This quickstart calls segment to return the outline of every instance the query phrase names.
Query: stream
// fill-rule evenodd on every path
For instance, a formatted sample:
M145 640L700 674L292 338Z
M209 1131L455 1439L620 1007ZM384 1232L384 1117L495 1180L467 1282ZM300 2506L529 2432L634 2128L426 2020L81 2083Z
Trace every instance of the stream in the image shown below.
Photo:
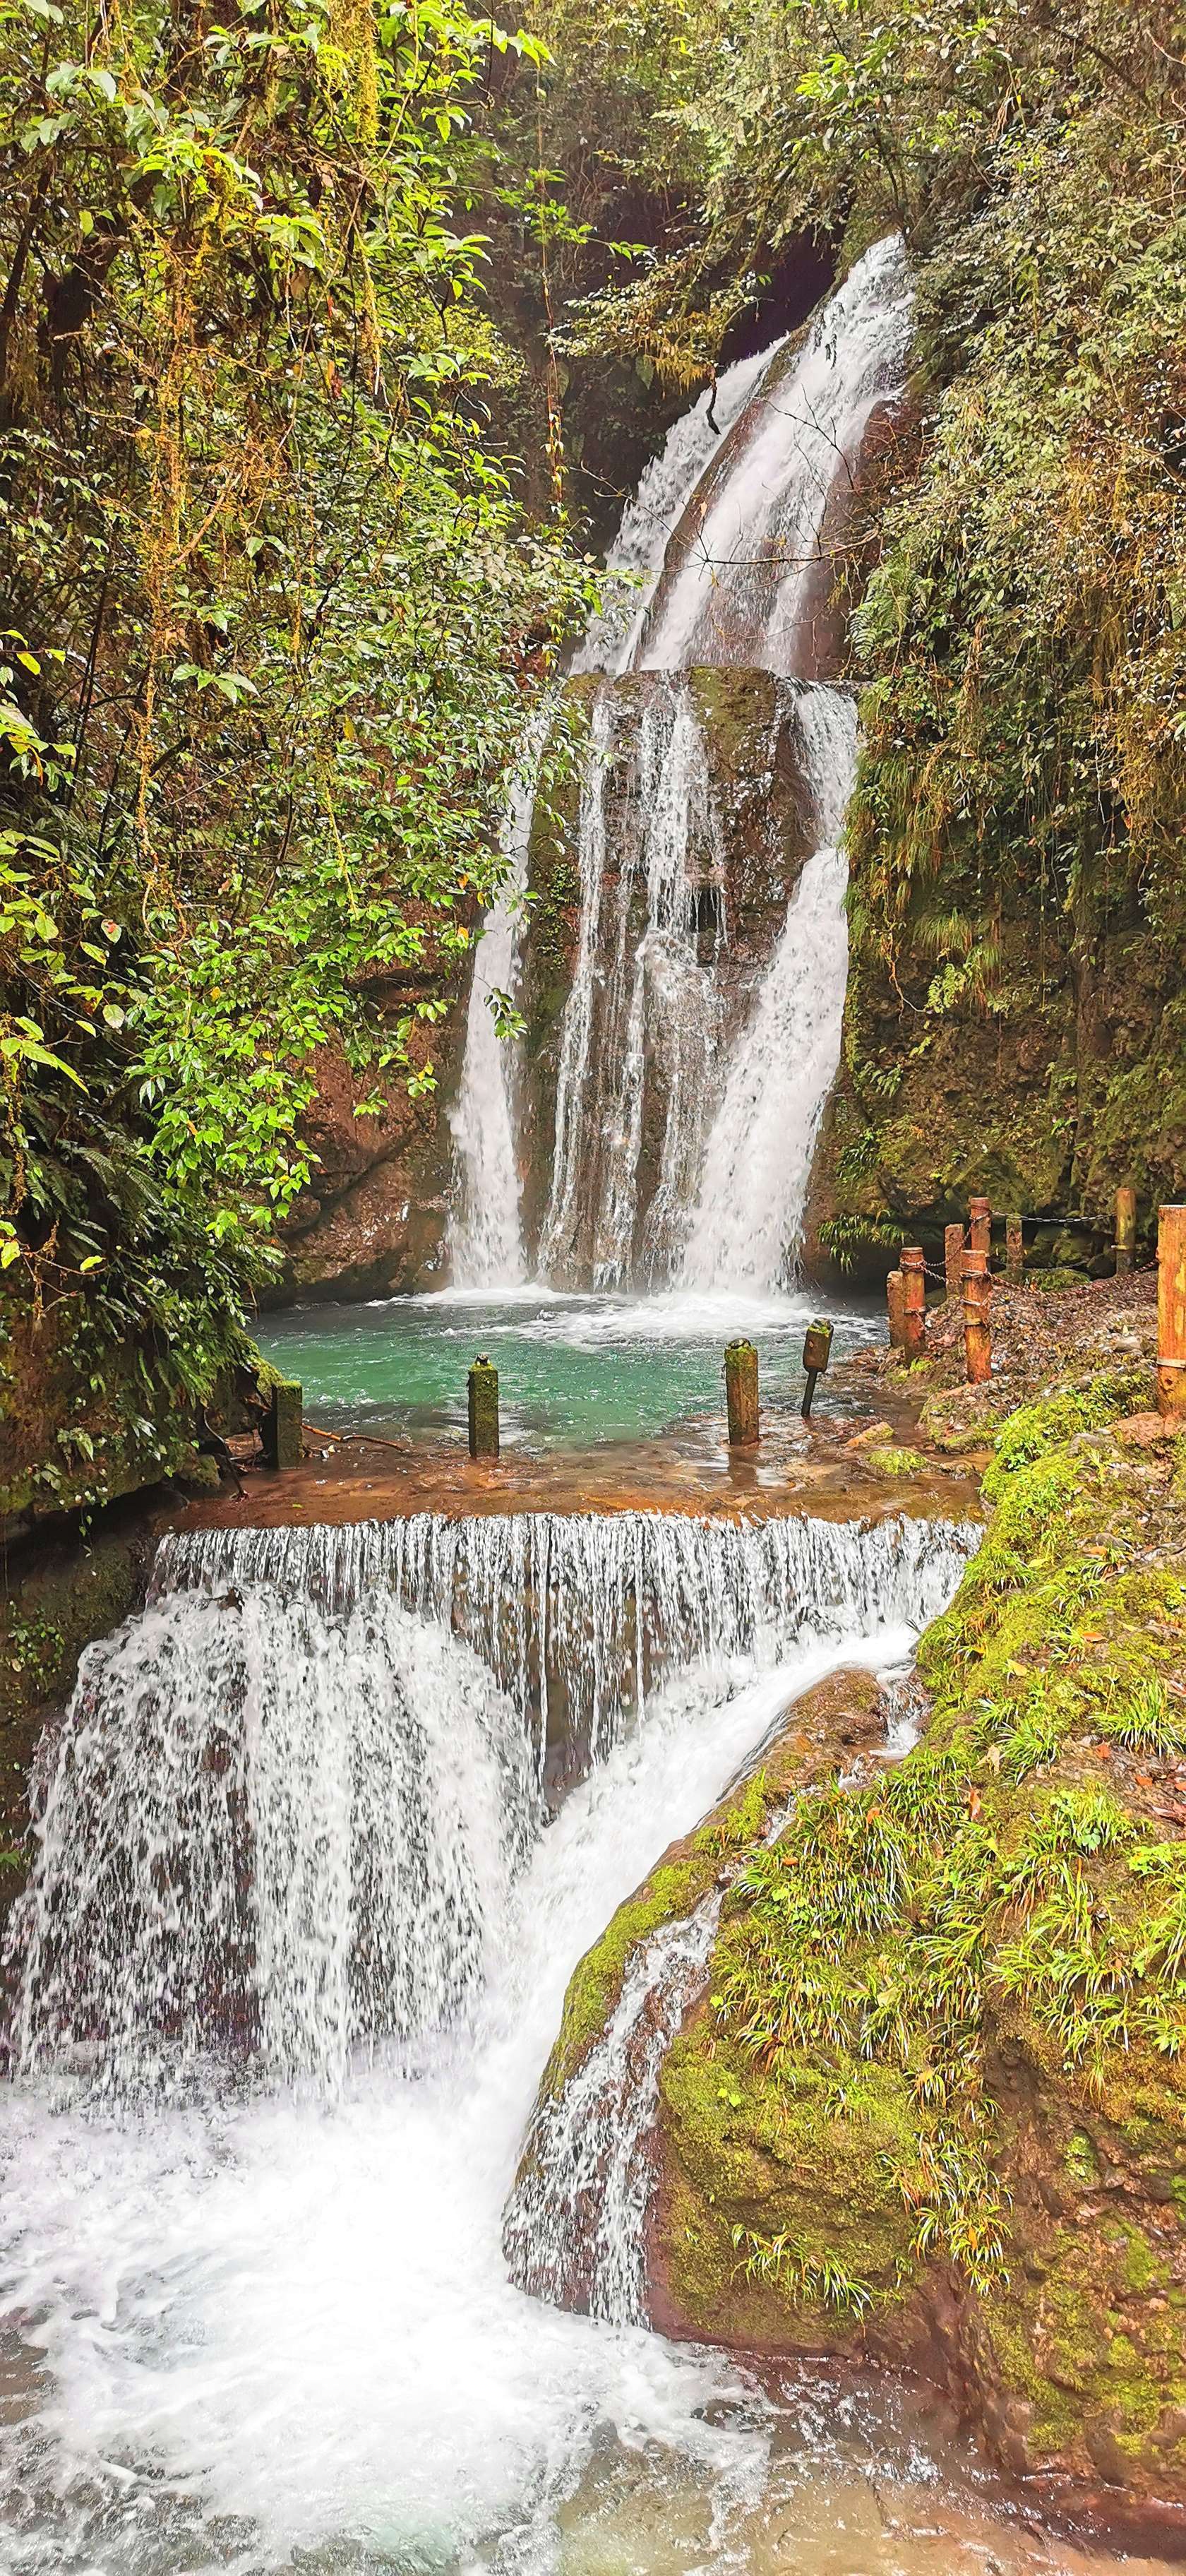
M553 1579L536 1572L577 1702L583 1658L601 1693L584 1775L549 1815L537 1666L499 1617L532 1533L504 1522L221 1534L167 1541L147 1610L86 1654L71 1714L47 1761L37 1867L17 1921L16 2077L3 2102L7 2418L0 2563L15 2576L179 2576L189 2570L580 2571L792 2567L808 2576L1105 2567L1013 2525L962 2449L914 2424L903 2399L872 2386L762 2385L724 2356L670 2345L641 2324L569 2315L515 2288L502 2247L503 2210L571 1968L670 1838L694 1825L801 1690L841 1660L900 1670L918 1626L950 1593L971 1538L937 1524L882 1524L873 1532L789 1522L759 1533L630 1516L556 1525ZM616 2201L619 2258L639 2222L637 2193Z

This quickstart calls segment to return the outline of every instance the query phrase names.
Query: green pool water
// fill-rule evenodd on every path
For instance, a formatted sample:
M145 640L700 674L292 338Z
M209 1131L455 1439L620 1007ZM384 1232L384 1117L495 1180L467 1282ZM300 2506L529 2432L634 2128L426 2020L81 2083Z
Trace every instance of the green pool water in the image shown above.
M834 1321L833 1359L883 1335L876 1312L805 1295L753 1303L676 1295L645 1300L532 1291L496 1298L450 1292L349 1307L317 1307L264 1318L257 1338L269 1359L304 1385L306 1418L327 1428L441 1434L465 1428L467 1368L481 1352L499 1368L503 1442L539 1449L649 1438L688 1417L721 1409L723 1347L740 1333L757 1344L764 1398L798 1402L803 1384L800 1356L805 1325L818 1312ZM830 1386L819 1404L839 1401Z

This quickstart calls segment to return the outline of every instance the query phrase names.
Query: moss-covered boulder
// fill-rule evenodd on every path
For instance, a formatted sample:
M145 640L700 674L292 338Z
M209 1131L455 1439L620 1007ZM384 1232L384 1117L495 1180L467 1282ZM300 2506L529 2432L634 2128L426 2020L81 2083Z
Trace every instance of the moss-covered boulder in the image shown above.
M650 2313L666 2330L773 2353L876 2353L910 2361L947 2386L1005 2467L1109 2492L1112 2512L1186 2514L1186 1443L1133 1443L1131 1371L1055 1388L996 1425L986 1542L919 1653L932 1711L924 1737L902 1762L804 1762L783 1774L794 1803L780 1830L735 1842L707 1981L667 2054L661 2078L648 2242ZM551 2080L562 2081L618 1987L636 1938L690 1896L696 1836L619 1916L575 1977Z

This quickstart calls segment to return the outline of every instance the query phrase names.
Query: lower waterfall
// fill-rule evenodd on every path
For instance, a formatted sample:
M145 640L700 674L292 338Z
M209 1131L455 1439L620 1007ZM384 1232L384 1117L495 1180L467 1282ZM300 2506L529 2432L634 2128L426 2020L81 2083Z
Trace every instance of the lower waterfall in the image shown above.
M69 1718L46 1752L35 1873L15 1925L17 2078L0 2111L7 2174L0 2257L25 2359L5 2470L19 2576L66 2568L141 2576L212 2564L264 2576L288 2567L552 2570L559 2524L584 2481L640 2449L729 2498L763 2475L765 2403L724 2357L678 2350L631 2324L600 2326L527 2298L506 2275L502 2210L571 1969L671 1836L694 1827L794 1695L840 1661L894 1666L955 1585L976 1533L905 1521L863 1530L789 1522L742 1530L628 1515L563 1524L434 1521L168 1540L146 1612L86 1655ZM539 1662L590 1723L589 1769L549 1824L540 1802ZM628 2252L637 2178L622 2167L619 2240ZM606 2305L632 2314L628 2280Z

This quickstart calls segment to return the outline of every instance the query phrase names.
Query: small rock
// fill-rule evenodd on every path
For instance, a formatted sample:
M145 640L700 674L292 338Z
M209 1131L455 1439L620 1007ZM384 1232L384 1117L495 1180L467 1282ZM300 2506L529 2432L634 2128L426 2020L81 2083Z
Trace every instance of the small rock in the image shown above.
M1125 1447L1147 1449L1157 1446L1173 1437L1167 1421L1157 1412L1143 1412L1117 1420L1112 1427L1116 1439Z
M1131 2472L1129 2463L1119 2445L1113 2426L1104 2417L1097 2417L1086 2425L1084 2436L1087 2450L1095 2466L1106 2483L1122 2487L1128 2484Z
M883 1421L877 1420L865 1426L845 1442L845 1447L850 1452L860 1450L872 1443L891 1440L892 1434L890 1425Z

